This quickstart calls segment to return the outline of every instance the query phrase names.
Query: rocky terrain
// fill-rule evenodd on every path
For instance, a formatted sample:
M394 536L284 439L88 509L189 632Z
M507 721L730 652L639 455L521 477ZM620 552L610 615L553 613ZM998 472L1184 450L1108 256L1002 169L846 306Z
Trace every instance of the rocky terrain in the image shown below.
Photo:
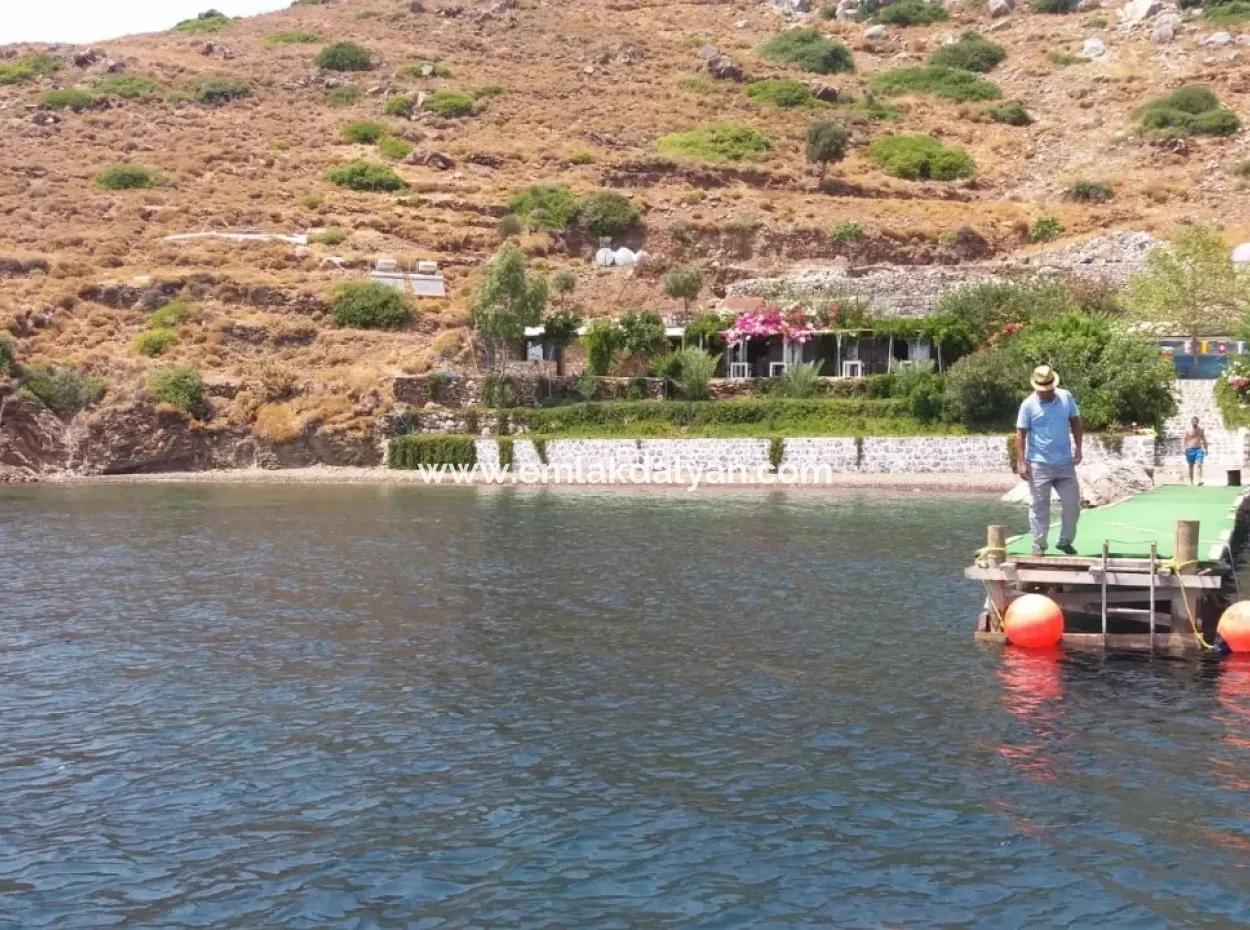
M859 22L850 0L831 18L792 0L773 5L752 2L336 0L238 20L210 33L165 32L79 47L0 47L0 70L33 54L53 55L59 69L0 86L0 328L14 335L19 362L69 364L103 380L103 399L70 421L55 417L0 379L0 473L19 478L62 469L114 472L240 464L368 463L376 458L376 423L390 410L389 376L478 364L466 307L474 276L500 244L499 222L512 195L532 183L560 183L580 194L606 188L626 195L643 213L640 225L615 243L645 249L650 258L635 270L594 267L594 238L574 231L530 231L518 238L534 268L578 274L577 299L588 316L644 307L669 314L682 306L663 295L658 276L676 263L702 262L709 282L698 305L711 305L737 282L824 266L902 266L1021 262L1049 247L1029 241L1030 224L1052 215L1063 228L1058 247L1079 252L1088 237L1141 229L1160 237L1191 220L1221 226L1231 242L1246 234L1246 136L1147 139L1134 129L1137 107L1184 84L1204 84L1241 117L1250 117L1249 34L1151 0L1136 0L1122 8L1081 0L1077 13L1043 14L1007 0L950 3L948 21L912 27ZM1029 111L1031 126L988 121L983 103L897 95L897 119L870 119L852 106L784 109L752 101L740 77L810 81L823 99L861 99L875 74L914 64L970 28L1003 45L1008 55L987 77ZM329 320L327 295L336 284L363 279L377 255L437 261L448 278L448 298L422 301L415 321L394 332L337 328ZM911 181L886 176L866 154L870 141L894 133L925 133L969 152L978 171L961 182ZM392 164L408 186L395 193L355 192L331 184L327 171L361 158L385 162L372 145L344 142L341 128L361 120L378 120L413 149ZM658 137L727 120L756 127L773 140L766 158L729 164L668 157L657 150ZM811 25L852 50L854 72L820 77L761 57L760 45L796 25ZM208 383L208 409L195 421L154 402L144 387L151 371L172 363L196 367ZM803 153L808 123L842 118L852 130L851 150L822 186ZM132 348L154 309L179 296L192 302L175 344L153 359ZM133 98L98 92L79 109L49 106L48 90L95 87L119 75L151 79L151 90ZM371 70L345 73L317 68L318 51L341 40L360 44L374 56ZM159 185L133 190L104 190L97 176L120 163L158 171ZM473 115L448 119L420 103L439 88L476 94ZM243 83L248 93L217 105L196 102L195 83L216 77ZM1107 202L1077 203L1066 194L1078 178L1110 183L1115 195ZM204 231L310 235L303 241L166 238ZM410 116L384 114L385 101L401 93L418 102ZM862 239L837 243L828 233L848 220L860 225Z

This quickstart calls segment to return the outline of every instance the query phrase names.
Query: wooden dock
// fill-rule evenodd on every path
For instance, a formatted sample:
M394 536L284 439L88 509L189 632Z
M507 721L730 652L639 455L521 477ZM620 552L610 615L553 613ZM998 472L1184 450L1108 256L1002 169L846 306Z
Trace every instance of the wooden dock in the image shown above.
M1076 555L1032 556L1029 535L1007 538L1003 526L988 527L986 545L964 576L985 585L986 603L977 620L976 639L1003 643L1002 617L1013 598L1026 593L1041 593L1058 602L1065 614L1064 647L1174 653L1207 652L1214 640L1216 623L1225 606L1239 598L1234 553L1246 530L1249 516L1247 489L1233 487L1161 486L1109 506L1082 512L1075 544ZM1051 541L1057 537L1058 526L1051 526Z

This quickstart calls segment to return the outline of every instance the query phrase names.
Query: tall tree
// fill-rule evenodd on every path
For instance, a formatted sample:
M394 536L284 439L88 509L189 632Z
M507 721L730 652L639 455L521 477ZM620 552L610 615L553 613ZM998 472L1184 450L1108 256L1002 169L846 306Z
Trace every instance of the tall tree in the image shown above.
M508 344L523 339L525 327L538 326L547 301L548 289L546 280L528 276L524 255L514 246L507 246L498 252L487 267L474 295L470 310L474 324L486 347L489 367L494 371L506 358Z
M1178 334L1194 339L1201 336L1232 334L1250 311L1250 273L1232 262L1230 250L1217 233L1204 227L1194 226L1179 233L1168 246L1156 248L1147 255L1145 269L1132 277L1127 285L1127 306L1134 315L1144 320L1174 326Z
M669 297L683 300L684 310L688 315L691 302L696 299L703 285L703 272L696 264L673 268L663 276L663 285L665 292Z

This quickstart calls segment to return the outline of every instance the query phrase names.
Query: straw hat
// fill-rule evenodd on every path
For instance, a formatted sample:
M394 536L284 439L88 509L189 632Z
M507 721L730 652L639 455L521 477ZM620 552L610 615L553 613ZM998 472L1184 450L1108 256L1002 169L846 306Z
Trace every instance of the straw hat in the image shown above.
M1030 382L1033 389L1040 391L1051 391L1058 387L1059 381L1059 376L1049 365L1040 365L1033 370Z

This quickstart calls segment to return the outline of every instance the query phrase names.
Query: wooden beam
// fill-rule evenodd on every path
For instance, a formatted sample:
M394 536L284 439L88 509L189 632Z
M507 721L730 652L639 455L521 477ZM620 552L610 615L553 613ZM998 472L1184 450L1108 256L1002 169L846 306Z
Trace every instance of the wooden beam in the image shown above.
M1198 623L1199 593L1186 586L1174 593L1171 608L1173 619L1170 636L1170 642L1175 649L1180 640L1192 641L1192 627ZM1195 575L1198 570L1198 556L1199 520L1177 520L1174 529L1174 561L1177 573L1182 576Z
M1099 633L1064 633L1061 645L1066 648L1146 652L1151 652L1151 634L1108 634L1105 638ZM1154 651L1168 653L1188 655L1202 652L1201 646L1191 636L1175 639L1168 634L1156 634L1154 638ZM1006 644L1005 634L997 632L979 632L975 634L975 641L999 644Z
M970 580L1015 582L1030 584L1067 584L1096 586L1101 584L1101 575L1098 569L1079 571L1015 569L1008 563L997 568L969 567L964 570L964 576ZM1183 580L1172 574L1159 574L1155 584L1161 588L1179 589L1183 585L1188 589L1217 590L1223 587L1224 580L1222 575L1187 575ZM1108 571L1108 585L1146 590L1149 584L1148 576L1130 572Z

